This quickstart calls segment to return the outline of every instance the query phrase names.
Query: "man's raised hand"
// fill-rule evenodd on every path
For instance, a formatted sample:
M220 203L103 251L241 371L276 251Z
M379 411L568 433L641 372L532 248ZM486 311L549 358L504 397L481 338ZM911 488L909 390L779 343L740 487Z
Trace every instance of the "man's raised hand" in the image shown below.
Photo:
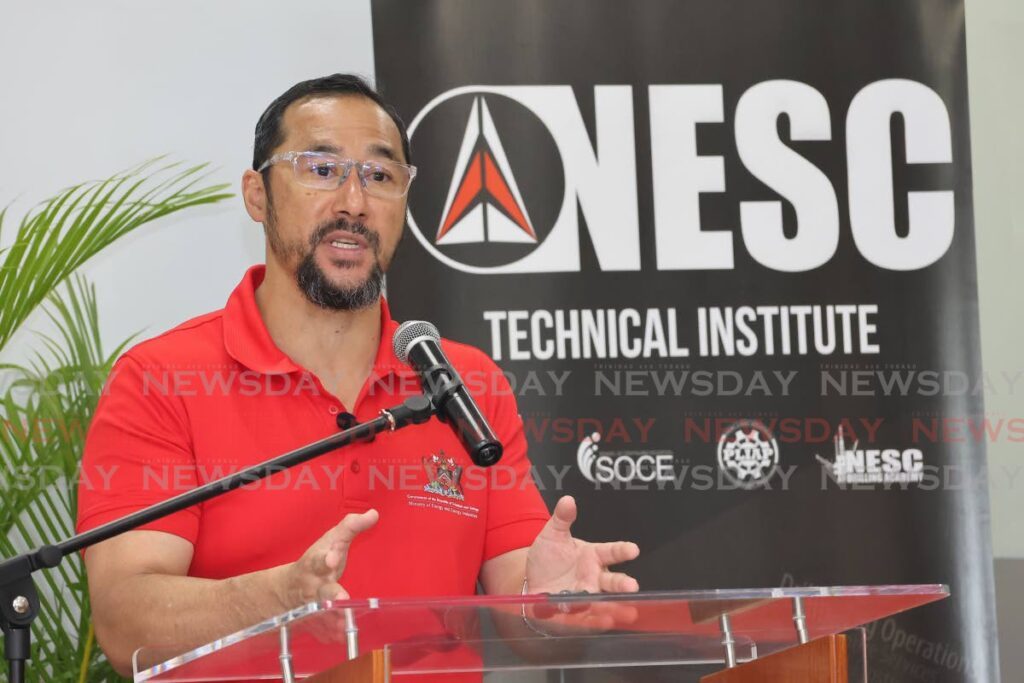
M344 571L351 544L359 534L373 527L379 519L378 511L372 509L364 513L347 515L308 548L306 552L292 564L286 565L280 588L280 597L284 606L289 609L314 601L348 599L348 593L339 582Z
M577 511L575 500L569 496L564 496L557 503L550 519L531 545L527 557L526 572L527 588L530 593L557 593L562 591L599 593L604 592L635 592L640 589L636 579L624 573L611 571L610 567L636 558L640 554L636 543L622 541L601 543L592 543L571 537L571 525L576 521Z

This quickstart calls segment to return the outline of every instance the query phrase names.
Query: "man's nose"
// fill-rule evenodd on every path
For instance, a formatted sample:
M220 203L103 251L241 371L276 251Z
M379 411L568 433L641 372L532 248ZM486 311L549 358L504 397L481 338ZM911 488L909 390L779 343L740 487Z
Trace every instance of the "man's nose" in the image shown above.
M356 168L352 168L344 182L334 192L333 210L337 213L342 213L354 216L365 216L366 206L366 193Z

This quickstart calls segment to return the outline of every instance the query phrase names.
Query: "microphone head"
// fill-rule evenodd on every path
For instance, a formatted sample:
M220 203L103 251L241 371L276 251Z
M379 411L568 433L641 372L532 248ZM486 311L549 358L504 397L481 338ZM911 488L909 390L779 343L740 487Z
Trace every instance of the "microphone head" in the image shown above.
M412 320L402 323L394 333L393 342L393 349L396 356L403 363L409 363L409 351L416 342L424 338L439 342L441 337L436 327L429 322Z

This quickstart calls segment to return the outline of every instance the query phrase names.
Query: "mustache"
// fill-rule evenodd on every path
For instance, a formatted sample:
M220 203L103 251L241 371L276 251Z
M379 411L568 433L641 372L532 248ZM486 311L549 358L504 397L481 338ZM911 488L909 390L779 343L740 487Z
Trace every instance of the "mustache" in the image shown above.
M310 248L314 249L330 233L336 231L345 231L364 238L376 254L380 251L380 238L376 231L371 230L363 222L353 222L343 218L339 218L319 225L310 237Z

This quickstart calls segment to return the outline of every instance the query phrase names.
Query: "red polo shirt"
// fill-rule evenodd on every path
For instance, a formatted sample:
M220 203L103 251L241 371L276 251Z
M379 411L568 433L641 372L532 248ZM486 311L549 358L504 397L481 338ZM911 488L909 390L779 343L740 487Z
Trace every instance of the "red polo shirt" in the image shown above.
M450 428L436 420L378 436L374 442L347 447L143 527L175 534L194 544L190 576L220 579L293 561L345 514L375 508L381 513L378 525L355 540L341 583L353 597L452 595L473 594L482 562L531 543L549 516L530 475L522 424L510 386L491 359L475 348L444 340L443 347L506 449L500 464L488 469L476 468ZM345 406L274 345L255 304L255 290L264 277L263 266L251 267L223 309L187 322L126 352L116 363L88 434L79 489L78 531L88 530L188 489L338 432L337 414L352 412L361 423L421 390L415 373L393 356L392 337L397 325L382 300L382 332L373 370L353 406Z

